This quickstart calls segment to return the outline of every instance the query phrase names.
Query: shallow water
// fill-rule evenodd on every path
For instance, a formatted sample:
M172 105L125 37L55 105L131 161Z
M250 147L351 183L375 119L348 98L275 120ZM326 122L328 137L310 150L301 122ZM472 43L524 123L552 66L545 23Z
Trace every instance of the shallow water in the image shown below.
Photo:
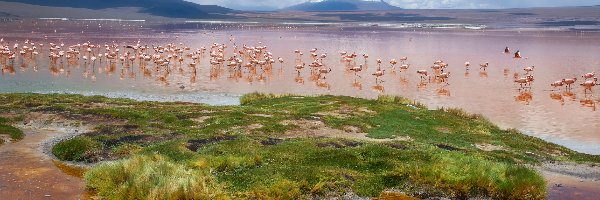
M417 100L433 108L446 107L458 107L473 113L481 113L503 128L516 128L526 133L585 153L600 154L600 115L596 109L596 104L600 104L600 86L586 93L580 85L582 74L593 71L600 72L600 45L600 34L576 32L485 30L456 30L346 31L334 28L244 28L240 25L230 25L226 28L211 25L202 29L178 29L150 30L143 28L144 22L125 24L119 22L119 31L134 26L129 31L103 32L101 26L94 29L85 28L85 32L80 34L81 24L59 29L56 33L39 30L31 34L28 27L21 27L12 32L0 33L5 40L13 43L17 41L22 45L25 39L31 39L35 42L64 42L66 46L89 41L102 45L106 43L133 44L139 40L144 44L165 45L169 43L184 43L193 50L203 46L208 48L214 42L227 44L226 58L232 55L232 46L265 44L275 57L285 58L285 64L274 63L272 70L258 70L254 75L243 69L241 77L232 78L232 71L226 66L216 69L210 66L207 54L201 59L195 78L190 75L189 60L172 66L175 70L170 73L166 81L157 81L158 72L146 77L141 73L138 62L127 68L127 64L116 63L114 70L106 70L107 62L86 63L82 59L76 64L58 63L53 67L49 64L46 51L34 60L16 58L12 66L9 62L3 63L5 69L0 80L0 92L77 93L131 98L144 100L201 102L219 105L237 104L240 95L251 92L291 93L300 94L328 94L375 98L380 94L400 95ZM450 65L445 72L450 72L449 85L435 81L421 81L415 70L430 68L435 60L442 60ZM311 76L309 52L313 48L318 48L317 54L329 53L322 63L333 71L321 76ZM352 65L365 64L362 54L368 53L370 57L359 77L349 70L347 64L340 62L340 51L356 52L359 56ZM532 88L523 90L513 82L514 72L523 77L523 66L537 66L532 73L535 78ZM563 89L554 91L550 84L557 80L578 76L579 82L569 92ZM407 55L410 68L405 72L399 72L397 63L394 73L388 63L391 58L397 59ZM377 85L373 73L377 67L375 61L381 57L386 74L381 78L384 82ZM520 50L526 59L515 59L501 51L508 45L512 50ZM308 65L298 74L294 68L297 62L304 62ZM485 72L479 69L479 63L491 63ZM304 54L300 60L296 60L295 49L301 50ZM463 65L466 61L473 63L468 71ZM87 69L89 73L87 77L82 76ZM95 72L96 80L90 80Z
M89 199L85 191L85 185L80 176L64 173L63 169L53 163L52 159L40 152L39 150L41 143L50 138L55 137L61 133L55 131L41 130L25 130L26 136L23 140L14 143L10 143L0 146L0 197L3 199Z

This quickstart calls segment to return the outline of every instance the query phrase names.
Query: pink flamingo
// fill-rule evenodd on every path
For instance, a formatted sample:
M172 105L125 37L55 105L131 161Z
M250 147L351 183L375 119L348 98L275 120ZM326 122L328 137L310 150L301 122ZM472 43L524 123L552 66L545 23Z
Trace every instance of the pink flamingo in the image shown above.
M574 84L577 80L577 78L575 77L568 79L562 79L562 82L567 85L567 87L566 85L567 89L571 89L571 84Z
M421 79L426 79L423 77L428 77L428 71L426 70L417 70L417 72L421 77Z

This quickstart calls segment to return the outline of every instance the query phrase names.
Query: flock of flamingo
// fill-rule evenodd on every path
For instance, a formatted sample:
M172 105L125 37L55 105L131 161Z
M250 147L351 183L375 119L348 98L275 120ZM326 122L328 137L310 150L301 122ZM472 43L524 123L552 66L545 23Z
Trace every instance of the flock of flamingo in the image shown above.
M146 77L168 84L170 74L175 73L189 75L191 82L195 82L203 59L207 62L211 80L219 77L225 72L229 72L229 78L238 80L244 78L248 81L264 81L271 75L279 62L279 73L284 72L286 61L281 57L274 57L267 47L259 42L257 46L235 45L235 39L232 35L229 40L231 45L214 43L208 47L193 49L181 43L161 45L142 45L140 41L136 43L123 45L114 43L101 45L87 42L68 45L49 42L45 43L26 40L21 44L17 42L10 42L0 39L0 61L2 65L2 74L16 74L15 63L20 63L21 69L26 69L31 63L34 71L38 71L38 63L42 54L47 54L50 71L55 75L65 74L70 77L72 67L80 68L83 63L83 77L96 81L98 73L114 74L120 65L120 79L130 78L135 79L137 70ZM294 50L295 58L293 68L296 72L295 82L304 84L302 73L307 73L305 68L309 68L310 80L320 87L329 89L331 85L327 84L327 76L332 70L326 62L329 55L325 52L320 52L317 48L309 49L307 57L311 62L305 62L303 50ZM394 73L399 72L405 77L411 67L408 56L386 62L379 58L375 60L377 68L369 74L375 78L374 90L383 91L382 81L387 71ZM339 53L340 62L348 74L354 74L353 87L362 89L362 84L357 80L362 78L363 72L368 71L369 55L365 53L360 60L358 54L343 51ZM449 64L441 60L436 60L428 67L414 70L421 80L419 86L432 82L441 83L448 85L452 73L447 71ZM515 73L514 82L519 85L519 90L525 90L530 89L534 80L533 72L536 66L528 66L523 68L524 74ZM598 79L593 71L582 75L583 80L580 84L586 93L592 91L594 86L599 85ZM577 81L577 77L567 77L549 84L553 88L564 87L568 92ZM507 46L503 52L515 59L528 59L521 56L520 50L513 53ZM479 72L487 74L486 69L491 66L489 62L479 64ZM471 62L465 62L464 66L467 73L471 66ZM180 89L185 89L185 85L181 85ZM388 62L390 67L385 67Z

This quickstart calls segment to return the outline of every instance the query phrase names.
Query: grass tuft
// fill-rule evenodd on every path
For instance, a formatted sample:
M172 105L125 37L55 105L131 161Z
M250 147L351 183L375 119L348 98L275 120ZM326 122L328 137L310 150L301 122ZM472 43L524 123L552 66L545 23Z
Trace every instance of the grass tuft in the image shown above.
M442 108L442 110L446 112L454 115L457 116L469 119L473 119L475 120L479 119L486 120L486 119L483 115L479 114L473 114L469 113L464 110L460 108Z
M89 138L83 137L76 137L69 140L67 140L60 142L53 147L52 152L56 157L62 160L71 161L78 161L93 162L97 161L96 155L97 155L101 148L101 144Z
M545 199L545 182L543 178L533 170L522 166L491 162L486 160L482 160L472 156L468 156L458 153L440 153L435 156L432 161L428 164L423 163L411 164L404 167L399 167L396 171L400 177L406 176L410 177L411 182L424 186L431 187L448 195L459 199L476 196L488 196L499 199Z
M240 104L243 105L248 105L253 103L256 102L264 100L279 98L285 97L292 96L291 94L280 94L262 93L255 92L253 93L246 94L241 97L240 98Z
M199 170L189 168L182 164L171 161L159 155L153 156L135 156L129 159L102 164L85 173L85 179L88 188L98 192L99 195L108 199L162 199L166 200L175 199L230 199L223 190L223 186L216 182L214 177L206 172Z
M22 130L19 129L9 125L0 124L0 134L3 135L8 135L13 140L19 140L23 139L25 135Z
M413 106L417 108L423 109L428 108L423 104L414 100L409 99L404 97L388 95L379 95L377 99L377 102L385 104L391 104L396 103L394 104L408 105Z

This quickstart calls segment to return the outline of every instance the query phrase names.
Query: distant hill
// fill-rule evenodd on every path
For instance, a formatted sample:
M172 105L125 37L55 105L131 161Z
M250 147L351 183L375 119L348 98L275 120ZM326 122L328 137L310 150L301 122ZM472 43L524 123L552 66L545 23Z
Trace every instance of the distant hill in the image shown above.
M139 12L157 16L173 18L213 18L213 17L229 13L234 11L230 9L214 5L202 5L182 0L0 0L6 2L14 2L41 6L58 7L82 8L95 10L112 8L131 7L140 8Z
M326 0L316 2L307 2L296 5L282 9L282 10L293 11L306 11L310 12L327 11L370 11L379 10L377 11L386 10L397 10L402 8L393 6L382 0Z

